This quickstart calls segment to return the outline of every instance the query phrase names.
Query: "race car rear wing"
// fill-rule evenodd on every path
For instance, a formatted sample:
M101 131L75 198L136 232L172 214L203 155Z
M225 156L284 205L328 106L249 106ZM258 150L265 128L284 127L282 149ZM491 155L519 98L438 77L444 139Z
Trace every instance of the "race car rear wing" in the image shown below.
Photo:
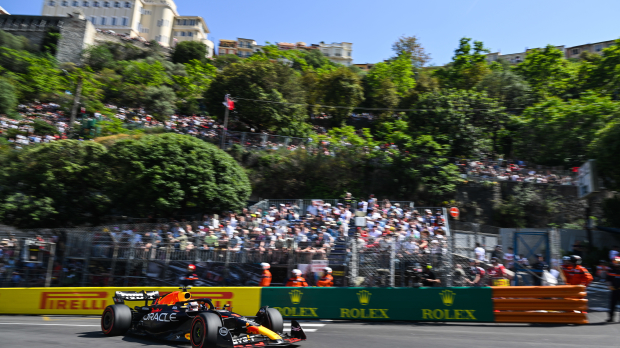
M116 304L124 304L124 301L145 301L145 305L148 305L148 300L154 300L160 297L159 291L148 291L150 292L144 291L138 292L130 292L116 291L113 299Z

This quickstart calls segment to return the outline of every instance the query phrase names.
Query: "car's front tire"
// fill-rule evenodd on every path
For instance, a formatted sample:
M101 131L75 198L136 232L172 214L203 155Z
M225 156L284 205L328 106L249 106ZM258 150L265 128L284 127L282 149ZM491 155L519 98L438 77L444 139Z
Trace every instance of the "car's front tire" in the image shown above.
M112 336L123 335L128 331L132 323L132 313L130 308L125 305L109 305L103 312L101 320L101 327L105 336Z
M220 318L217 314L207 312L198 314L192 321L190 333L190 341L192 345L192 348L216 348L217 344L218 327L222 326L222 322Z
M281 313L277 309L273 308L266 308L264 315L264 320L262 325L274 332L279 333L283 333L283 319Z

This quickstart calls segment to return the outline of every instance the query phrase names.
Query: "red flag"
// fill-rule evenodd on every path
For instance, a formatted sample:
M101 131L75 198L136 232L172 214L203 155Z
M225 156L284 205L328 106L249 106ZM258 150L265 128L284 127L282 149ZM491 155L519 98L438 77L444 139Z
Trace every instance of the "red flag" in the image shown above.
M224 100L223 105L227 107L230 111L234 110L234 101L230 98L228 94L225 97L225 102Z

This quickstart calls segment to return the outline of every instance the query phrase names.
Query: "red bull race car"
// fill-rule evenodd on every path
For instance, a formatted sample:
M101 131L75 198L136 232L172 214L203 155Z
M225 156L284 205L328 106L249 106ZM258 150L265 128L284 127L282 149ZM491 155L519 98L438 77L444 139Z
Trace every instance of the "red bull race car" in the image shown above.
M299 322L292 320L290 333L284 333L282 314L274 308L262 307L253 320L232 312L229 304L217 309L209 298L193 298L187 287L182 287L180 291L175 291L160 297L159 291L125 292L117 291L113 299L115 304L105 308L101 318L101 327L105 336L132 334L148 336L169 341L190 342L193 348L237 348L290 346L306 340L306 336ZM131 308L124 301L145 301L144 305Z

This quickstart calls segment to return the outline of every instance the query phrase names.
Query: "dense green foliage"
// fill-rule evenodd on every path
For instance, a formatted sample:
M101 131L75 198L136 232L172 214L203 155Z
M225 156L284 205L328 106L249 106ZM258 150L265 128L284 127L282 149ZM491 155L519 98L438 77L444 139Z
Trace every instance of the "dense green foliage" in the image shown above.
M212 145L188 136L170 134L127 137L102 142L107 146L94 142L85 142L74 140L65 140L29 147L21 151L13 151L0 157L2 168L0 175L0 220L14 225L32 227L47 227L86 223L96 223L100 217L111 212L130 214L137 216L157 216L168 217L180 210L196 209L201 212L237 209L243 207L251 192L248 178L244 171L229 155Z
M205 46L185 41L166 54L156 42L147 46L107 42L83 51L84 65L59 64L53 57L53 32L44 47L33 47L28 40L0 31L0 114L12 114L17 104L37 101L58 103L67 113L78 81L84 81L81 102L88 114L98 111L111 115L105 104L144 109L159 120L166 120L173 114L207 114L221 121L225 111L222 101L227 93L236 101L229 118L232 130L263 132L311 138L331 145L292 152L249 153L234 155L248 170L255 194L272 197L333 196L348 190L384 192L394 198L424 197L431 202L453 192L460 180L451 158L503 157L546 166L576 166L590 158L598 159L600 172L609 188L620 189L620 164L614 157L620 150L620 41L604 49L601 55L586 52L578 59L565 59L562 51L552 46L527 51L523 62L487 61L488 47L467 37L460 40L452 61L444 67L428 67L429 57L415 36L401 37L393 44L394 56L366 71L333 63L317 49L280 50L274 45L267 45L246 60L230 54L204 59ZM214 194L206 188L173 184L155 191L158 197L150 204L131 202L136 214L158 214L213 203L206 198L190 198L193 193ZM58 193L16 191L15 184L2 199L14 205L3 216L46 216L63 222L66 207L57 205ZM106 160L126 161L122 170L128 182L140 176L137 158L117 151L124 145L142 149L155 144L147 138L121 140L104 151ZM369 129L349 129L351 113L371 112L375 118ZM501 205L501 220L516 226L528 222L509 212L520 208L508 200ZM102 122L103 135L132 134L118 120ZM212 154L214 150L180 140L175 148ZM96 201L90 206L84 203L82 216L96 213L101 205ZM41 135L54 132L42 123L35 124ZM319 124L329 130L324 136L313 133ZM143 181L154 185L161 177L144 177ZM7 146L0 142L1 158L8 156ZM218 203L224 208L239 206L239 202ZM184 191L184 196L174 196L177 189ZM12 154L17 162L28 160ZM107 194L97 186L93 192ZM244 191L250 192L250 187L243 183ZM176 149L169 156L180 156ZM4 175L18 175L9 170Z
M193 60L197 60L201 62L205 61L207 53L207 47L200 42L194 41L183 41L178 43L174 49L173 53L171 58L173 63L179 63L183 64L188 63Z

